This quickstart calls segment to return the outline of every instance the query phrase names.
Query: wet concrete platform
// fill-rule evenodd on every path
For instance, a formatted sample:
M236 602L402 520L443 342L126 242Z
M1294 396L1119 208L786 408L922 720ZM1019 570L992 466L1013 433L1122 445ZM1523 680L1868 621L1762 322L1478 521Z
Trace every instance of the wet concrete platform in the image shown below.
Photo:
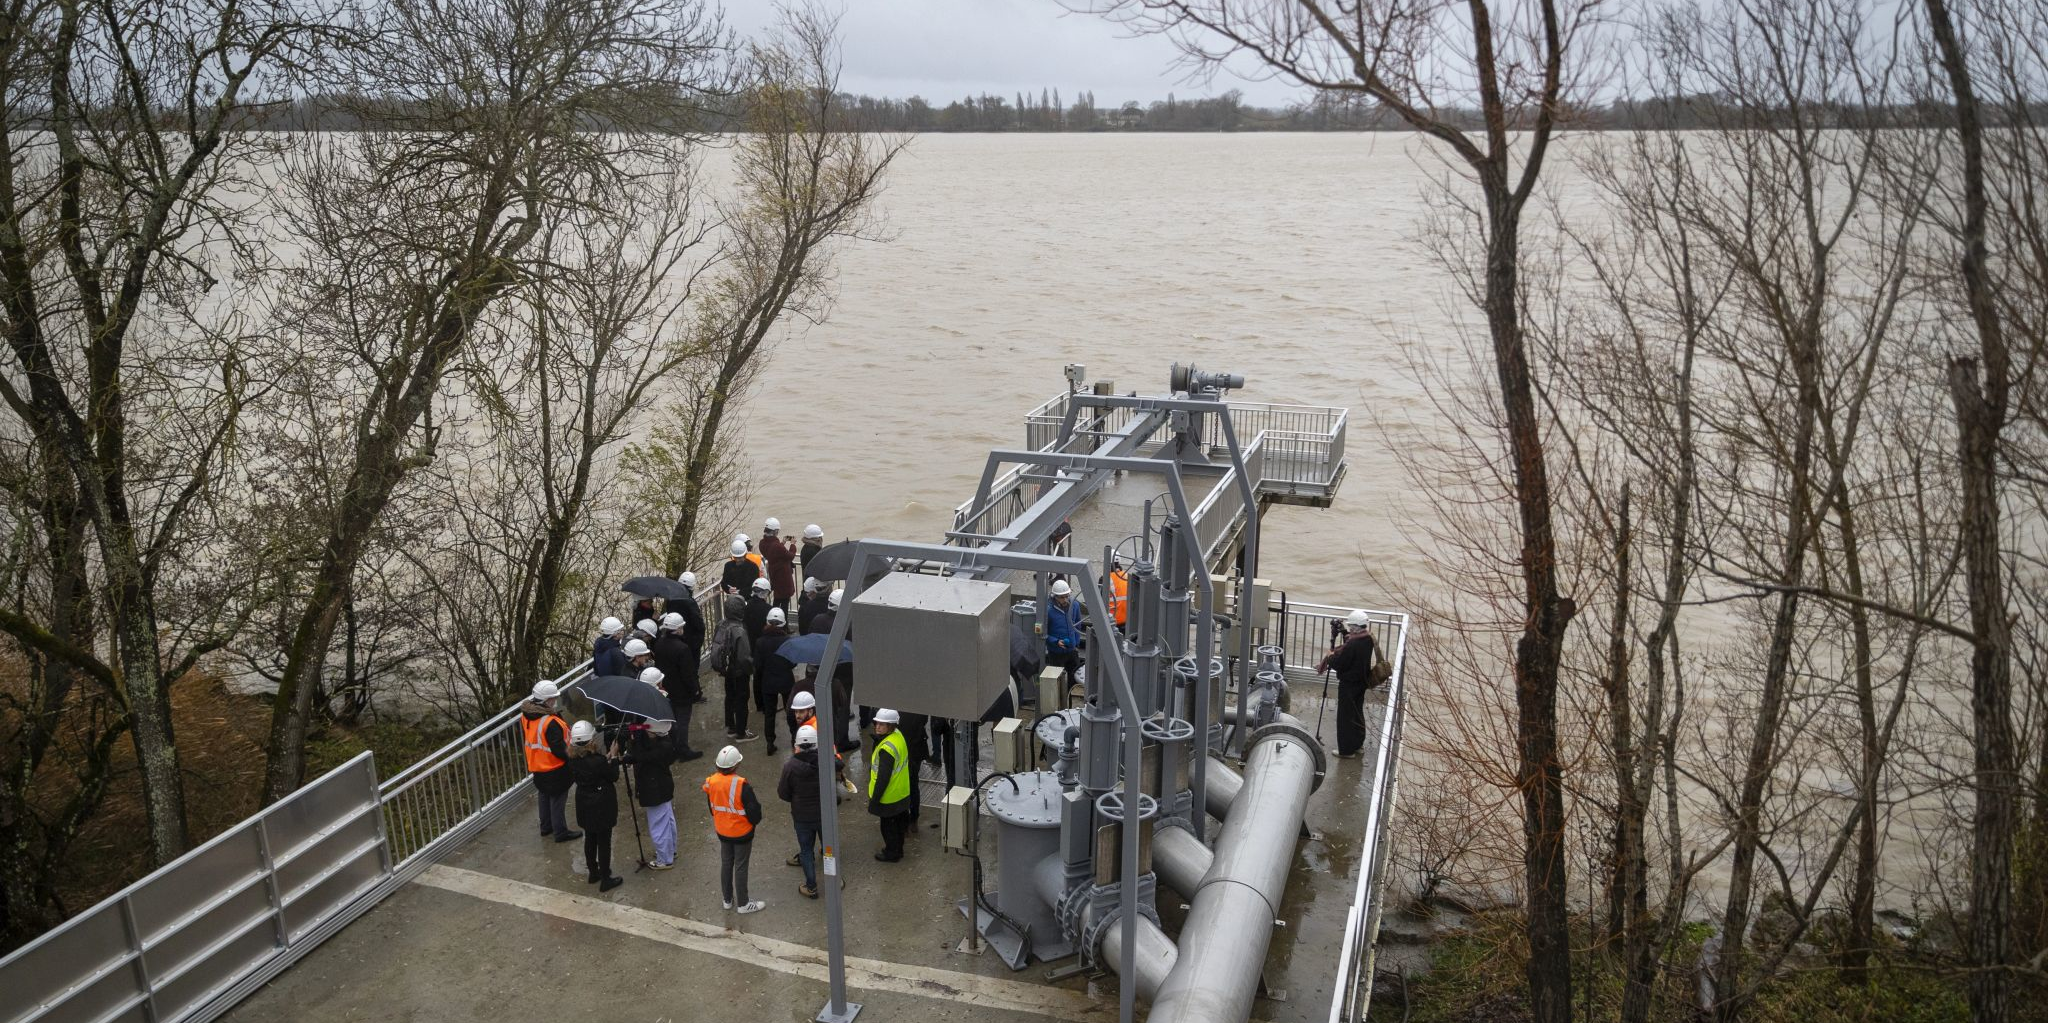
M765 911L745 917L721 910L717 879L717 845L699 787L708 759L677 766L678 866L669 872L637 871L633 830L623 825L614 832L614 866L626 884L603 895L585 881L580 842L557 843L539 838L530 799L246 1000L225 1018L241 1021L542 1021L596 1019L664 1021L810 1020L826 1000L823 902L799 896L800 869L784 865L795 846L785 807L772 791L780 763L753 740L740 770L761 786L767 816L756 835L750 894L769 903ZM971 861L940 847L936 811L928 807L901 863L876 863L879 833L860 801L841 804L849 998L866 1006L860 1020L1114 1021L1117 979L1083 974L1052 983L1042 962L1013 973L991 952L971 956L956 950L966 930L955 903L969 890ZM1299 844L1266 981L1283 999L1260 997L1254 1018L1289 1023L1327 1019L1332 979L1357 874L1373 757L1370 746L1359 760L1331 760L1330 776L1309 802L1309 824L1317 837ZM1321 710L1323 740L1334 743L1334 707L1323 708L1320 689L1303 686L1295 690L1294 713L1313 726ZM1162 888L1159 908L1169 934L1177 933L1183 912L1178 898ZM996 877L993 825L983 830L984 877ZM1366 710L1375 729L1383 709L1375 694Z

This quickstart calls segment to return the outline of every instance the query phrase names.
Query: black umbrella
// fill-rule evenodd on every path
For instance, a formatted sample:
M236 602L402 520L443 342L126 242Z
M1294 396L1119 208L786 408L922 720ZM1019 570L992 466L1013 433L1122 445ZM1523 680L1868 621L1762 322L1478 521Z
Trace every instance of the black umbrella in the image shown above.
M1035 678L1044 667L1045 650L1043 641L1036 636L1028 633L1013 619L1010 629L1011 674L1024 679Z
M676 599L690 596L690 591L679 582L664 576L640 576L625 581L621 587L622 591L643 597L669 599Z
M674 721L675 717L668 698L657 688L632 677L615 675L592 678L579 686L579 690L593 702L627 714L634 715L653 721Z
M850 572L857 541L847 540L826 546L803 562L802 571L806 577L816 578L821 582L843 581Z

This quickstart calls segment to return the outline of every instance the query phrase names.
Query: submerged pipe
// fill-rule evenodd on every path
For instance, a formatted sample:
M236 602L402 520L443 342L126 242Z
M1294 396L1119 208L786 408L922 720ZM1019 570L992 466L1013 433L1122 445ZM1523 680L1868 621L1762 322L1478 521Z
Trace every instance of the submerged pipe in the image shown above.
M1198 884L1181 931L1181 950L1155 996L1148 1023L1240 1023L1248 1018L1263 969L1308 798L1316 783L1321 752L1309 736L1289 724L1266 727L1252 736L1240 796L1220 832L1210 867Z

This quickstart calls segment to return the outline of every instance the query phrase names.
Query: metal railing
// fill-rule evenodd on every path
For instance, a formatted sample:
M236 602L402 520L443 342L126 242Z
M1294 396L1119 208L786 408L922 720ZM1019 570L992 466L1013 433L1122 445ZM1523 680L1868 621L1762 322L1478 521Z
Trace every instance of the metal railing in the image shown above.
M201 1023L214 1019L455 847L486 827L520 798L527 776L515 705L379 784L373 754L366 751L0 960L0 1023L136 1020L151 1023ZM589 661L555 680L566 692L589 677Z
M1386 647L1394 671L1387 685L1387 711L1383 716L1370 775L1373 795L1364 826L1358 876L1337 959L1328 1023L1364 1023L1371 1000L1377 939L1383 912L1391 844L1388 831L1398 796L1398 777L1405 711L1407 615L1389 615L1399 620ZM1376 642L1384 642L1380 615L1369 612Z

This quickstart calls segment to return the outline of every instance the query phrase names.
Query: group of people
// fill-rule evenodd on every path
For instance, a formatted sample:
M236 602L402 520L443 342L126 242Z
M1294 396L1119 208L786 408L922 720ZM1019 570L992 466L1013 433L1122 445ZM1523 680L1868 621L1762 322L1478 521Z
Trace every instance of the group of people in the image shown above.
M803 871L800 895L817 898L819 831L822 815L815 667L806 672L776 652L791 636L831 631L843 593L806 576L792 631L790 619L796 572L822 549L823 530L807 525L800 544L782 539L779 521L769 518L757 553L752 537L736 534L716 589L700 598L694 572L679 575L684 596L636 601L627 618L606 617L591 650L593 674L635 677L661 692L669 703L674 723L617 715L570 724L559 714L561 692L552 681L540 681L520 709L525 760L538 797L539 834L560 843L583 839L587 881L608 892L624 883L612 869L612 833L619 821L617 788L623 777L646 816L654 853L648 869L672 870L677 852L672 765L702 758L689 739L695 704L707 702L699 677L706 666L724 680L726 739L701 787L720 851L721 903L729 910L749 915L767 906L749 892L752 843L764 816L762 801L743 772L739 743L765 737L765 754L775 756L778 719L792 746L776 780L776 796L788 806L798 848L786 863ZM904 732L904 715L887 708L862 708L861 721L875 739L868 760L867 810L879 820L882 842L874 858L889 863L903 859L905 839L918 817L915 778L929 748L922 716L914 746ZM861 746L849 730L853 677L850 661L834 673L833 792L857 794L846 778L844 752ZM568 825L567 807L573 790L579 832ZM761 714L761 731L749 730L749 706Z
M793 636L832 631L844 592L807 573L800 588L793 582L822 549L823 529L807 525L800 544L782 539L778 520L766 520L759 550L745 533L735 535L715 589L700 598L695 573L680 574L684 596L636 601L627 619L604 618L592 650L594 674L634 676L667 696L674 722L630 718L569 724L557 713L561 695L553 682L540 682L520 710L526 759L538 795L540 834L560 843L583 838L587 880L607 892L624 883L612 870L611 834L618 822L617 785L626 769L632 795L645 811L655 852L650 869L673 869L676 853L675 784L670 767L705 755L689 745L694 706L705 701L699 670L707 666L724 681L724 744L701 787L719 848L722 904L739 913L759 912L766 903L749 895L752 842L764 817L761 799L742 771L741 743L763 737L766 756L776 755L778 720L792 747L776 780L776 796L788 806L797 848L786 863L803 871L800 895L817 898L822 758L829 753L835 774L834 793L859 794L845 779L845 753L862 745L852 727L854 676L850 659L839 664L832 677L833 721L822 731L815 711L818 668L779 654ZM861 707L859 727L874 737L867 758L867 808L880 824L879 862L900 861L919 816L916 782L921 764L939 764L953 786L961 763L951 740L960 723L883 708ZM1345 634L1316 670L1336 672L1339 682L1338 757L1357 756L1364 737L1363 700L1379 660L1362 611L1345 620ZM1086 655L1087 611L1065 579L1052 582L1044 615L1044 664L1075 671ZM1119 563L1102 580L1113 627L1124 626L1128 580ZM580 832L569 828L565 809L573 789ZM749 729L752 711L760 712L760 732ZM820 735L832 735L828 750L820 751Z

